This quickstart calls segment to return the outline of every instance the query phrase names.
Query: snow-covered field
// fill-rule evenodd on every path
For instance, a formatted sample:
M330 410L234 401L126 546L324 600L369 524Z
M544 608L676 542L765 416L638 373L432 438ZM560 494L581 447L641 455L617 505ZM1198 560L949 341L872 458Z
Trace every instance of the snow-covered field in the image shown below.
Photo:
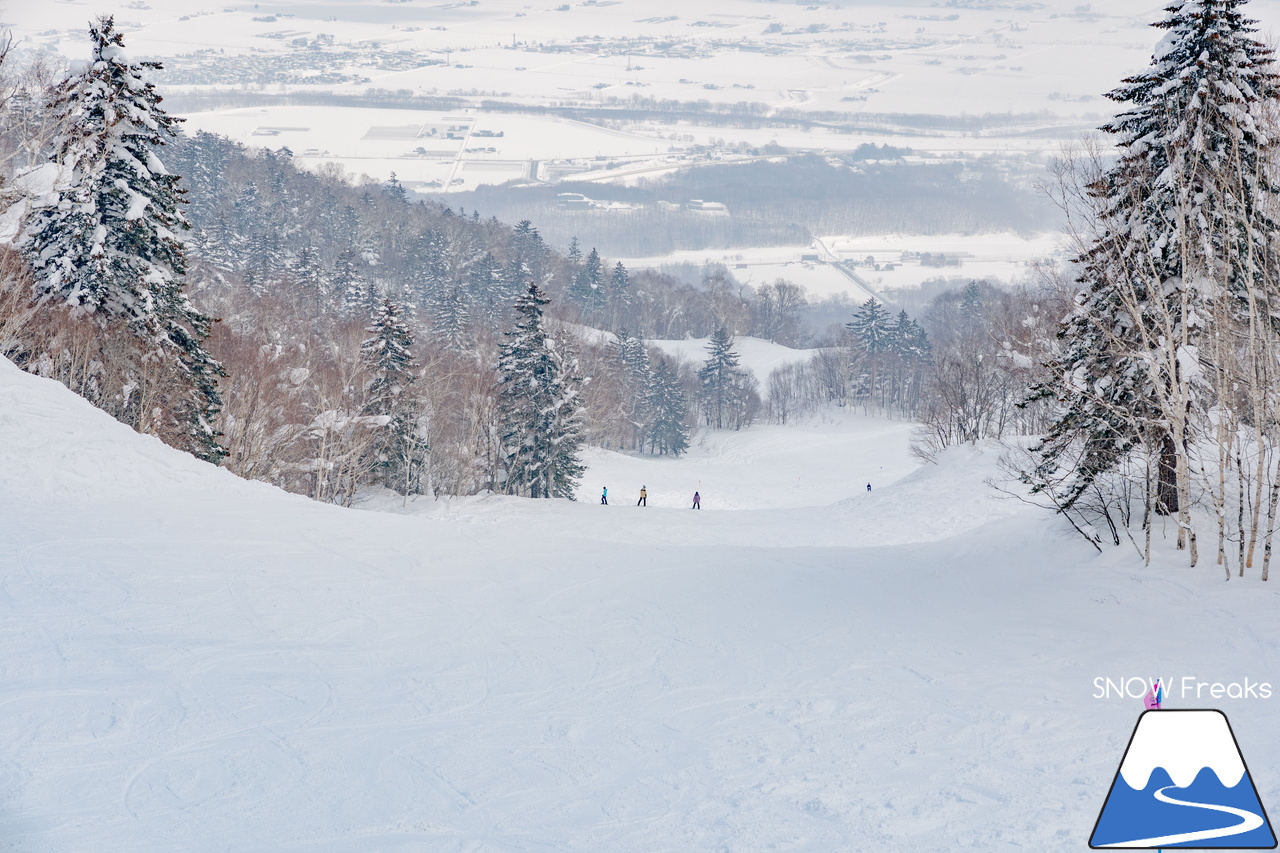
M825 119L811 126L762 126L754 119L706 127L637 115L612 120L628 141L501 113L476 112L481 121L530 125L477 158L428 157L413 166L414 179L458 190L527 176L539 160L647 156L644 174L656 174L669 147L774 142L798 150L849 151L868 141L905 145L921 152L1042 155L1106 120L1112 105L1101 96L1146 63L1160 34L1148 25L1161 17L1162 1L1114 0L1105 4L984 2L939 4L932 0L783 3L758 0L612 0L538 5L519 0L447 3L371 0L240 2L212 5L194 0L45 0L0 6L22 52L51 51L76 60L86 56L85 25L95 14L114 13L133 53L167 61L166 93L219 92L223 98L322 92L349 97L376 90L502 102L504 109L567 105L588 109L642 98L654 103L758 104L765 114L843 113L865 117L858 131ZM372 118L351 118L349 105L306 108L308 162L334 162L381 180L409 169L379 138L350 137L350 131L380 123ZM1266 33L1280 22L1280 0L1253 0L1248 9ZM968 118L964 123L869 118L885 114ZM224 115L193 115L193 126L222 127ZM275 107L265 124L293 126ZM267 146L284 142L283 135L245 140ZM491 154L508 167L470 162ZM990 120L1017 114L1016 122Z
M54 384L0 363L0 845L20 851L584 851L1083 850L1141 703L1093 698L1095 677L1194 676L1207 681L1276 681L1280 649L1273 590L1252 578L1223 583L1215 566L1188 569L1167 550L1146 570L1123 548L1099 556L1041 513L986 489L995 453L968 450L921 468L908 456L908 425L853 416L707 436L681 461L592 452L579 503L488 497L410 504L374 497L359 511L322 505L235 478L134 434ZM1265 804L1280 797L1280 738L1272 700L1222 700ZM687 508L694 487L706 496L704 512ZM649 485L651 506L633 506L639 485ZM614 506L597 505L599 486L609 485Z
M917 288L925 281L938 278L986 279L1007 284L1023 280L1030 276L1032 265L1062 256L1061 234L1051 232L1028 235L1009 234L941 235L825 236L808 246L678 251L664 256L619 259L629 268L659 268L670 265L724 264L738 282L758 287L781 278L804 287L812 298L844 293L857 301L898 290ZM863 264L868 257L881 267L862 265L853 270L866 287L830 262L839 261ZM920 263L921 254L944 255L960 262L956 265L930 266Z
M873 258L881 268L863 267L857 271L879 293L919 287L925 281L937 278L984 279L1007 283L1022 281L1031 276L1033 265L1057 260L1063 255L1062 234L1042 233L1031 235L997 233L969 235L889 235L869 237L839 237L823 238L827 247L841 258L858 259ZM921 263L920 256L927 253L934 256L943 255L958 262L958 265L932 266Z
M602 97L637 94L655 98L735 103L750 100L807 110L857 109L953 115L1045 111L1060 119L1106 110L1099 96L1121 77L1144 64L1157 37L1146 25L1159 18L1162 2L1118 0L1102 5L1073 2L939 4L925 0L792 4L751 0L705 0L691 6L678 0L622 0L539 5L517 0L454 3L282 0L211 5L191 0L157 0L97 3L62 0L54 2L9 4L4 19L26 43L74 55L89 16L112 11L131 33L135 52L165 57L181 56L207 46L234 56L293 52L296 40L332 36L332 45L413 52L423 57L420 63L355 62L376 87L440 91L478 89L505 93L512 99L541 101L550 96ZM1268 28L1280 18L1277 0L1255 0L1248 9Z
M202 130L227 136L250 147L288 147L302 166L338 163L352 176L367 175L382 182L393 173L409 188L437 192L443 189L474 189L477 185L531 178L532 161L573 158L662 156L670 144L650 136L613 131L580 122L551 117L340 107L276 107L226 109L186 115L188 132Z

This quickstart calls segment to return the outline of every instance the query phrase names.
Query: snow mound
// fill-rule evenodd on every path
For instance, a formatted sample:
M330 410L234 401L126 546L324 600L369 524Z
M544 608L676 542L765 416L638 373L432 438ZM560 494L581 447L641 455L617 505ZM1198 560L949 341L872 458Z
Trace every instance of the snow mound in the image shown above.
M875 544L896 544L917 541L935 541L975 529L995 520L1028 511L1029 507L1011 495L1001 493L987 483L997 477L1001 449L995 442L979 446L966 445L949 448L938 454L935 461L924 465L883 488L877 486L869 493L859 493L839 502L838 507L848 518L846 524Z
M0 491L9 495L45 498L110 499L148 494L185 494L214 488L279 491L260 483L251 483L169 447L154 437L141 435L74 394L58 382L25 373L8 360L0 356L0 447L5 448L4 463L0 468Z

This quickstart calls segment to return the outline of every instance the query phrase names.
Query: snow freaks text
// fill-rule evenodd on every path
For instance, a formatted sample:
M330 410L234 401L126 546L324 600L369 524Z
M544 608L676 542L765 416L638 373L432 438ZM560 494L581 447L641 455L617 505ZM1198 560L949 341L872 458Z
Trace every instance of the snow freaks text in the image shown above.
M1091 697L1097 699L1142 699L1157 682L1163 687L1166 698L1197 699L1269 699L1272 695L1272 685L1268 682L1253 681L1249 678L1225 683L1201 680L1194 676L1184 676L1178 679L1135 677L1115 678L1098 677L1093 680L1094 691Z

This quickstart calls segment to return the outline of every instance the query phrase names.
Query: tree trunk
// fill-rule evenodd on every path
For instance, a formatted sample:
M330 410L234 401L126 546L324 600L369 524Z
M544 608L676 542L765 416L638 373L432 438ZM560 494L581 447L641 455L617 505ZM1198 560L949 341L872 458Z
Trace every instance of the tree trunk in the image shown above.
M1168 516L1177 514L1180 505L1177 484L1177 455L1173 437L1166 432L1161 436L1158 461L1157 493L1156 495L1155 510L1158 515Z

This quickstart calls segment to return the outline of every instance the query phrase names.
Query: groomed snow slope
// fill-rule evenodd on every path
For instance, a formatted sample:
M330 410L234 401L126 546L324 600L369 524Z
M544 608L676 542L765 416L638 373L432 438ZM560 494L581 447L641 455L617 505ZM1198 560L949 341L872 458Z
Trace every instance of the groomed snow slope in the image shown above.
M742 457L759 478L720 481L701 515L676 502L639 509L621 482L609 482L620 505L599 507L593 480L639 472L659 497L656 470L715 470L717 457L777 438L773 429L714 438L681 463L594 454L583 503L469 498L399 514L341 510L244 482L132 433L57 386L0 362L0 845L20 851L584 851L1083 850L1140 704L1090 699L1096 675L1196 675L1214 680L1273 678L1279 661L1273 591L1255 580L1223 584L1212 569L1139 568L1119 549L1098 558L1034 511L979 496L991 460L969 453L912 473L902 425L848 421L840 463L807 506L790 494L775 509L751 484L783 482L768 448ZM1264 802L1276 802L1279 738L1270 701L1226 703ZM893 470L869 497L858 481L837 501L830 496L861 459ZM834 462L835 423L811 450Z

